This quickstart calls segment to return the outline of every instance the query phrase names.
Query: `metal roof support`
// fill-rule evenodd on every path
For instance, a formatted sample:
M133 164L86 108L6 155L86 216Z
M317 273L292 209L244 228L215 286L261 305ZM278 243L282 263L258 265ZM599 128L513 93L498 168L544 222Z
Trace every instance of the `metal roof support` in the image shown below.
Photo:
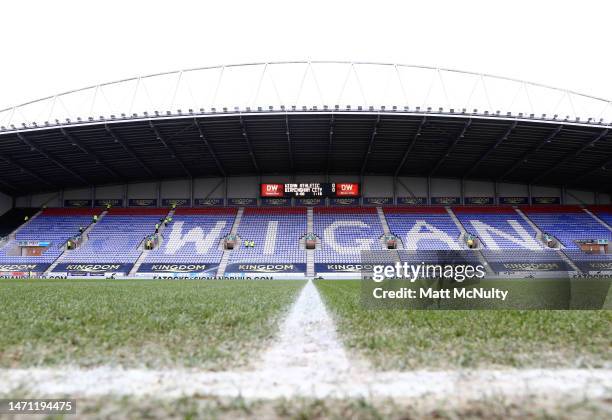
M595 173L600 170L607 170L611 169L609 168L612 164L612 159L608 159L604 161L603 161L594 167L586 171L570 180L569 185L574 185L579 181L586 177Z
M432 204L431 195L431 177L428 176L426 185L427 187L427 202L430 206Z
M610 129L606 128L591 140L582 145L579 149L567 155L560 160L555 163L554 165L532 179L529 183L535 183L543 178L549 174L562 165L575 158L587 149L595 145L599 141L608 135Z
M78 148L84 153L94 159L95 163L105 169L111 175L119 180L122 180L122 177L113 170L101 159L93 152L89 148L85 146L72 134L68 132L63 128L60 128L60 131L65 138L72 143L72 145Z
M223 177L226 177L226 172L216 154L212 146L208 141L204 133L204 129L196 118L194 118L194 123L198 131L200 138L204 143L214 160L218 170Z
M195 179L191 178L189 180L189 200L190 206L195 206L194 199L194 180Z
M34 178L38 181L51 187L56 188L58 187L55 184L38 175L32 171L26 168L19 163L8 157L9 156L0 155L0 160L5 162L18 168L22 172L27 174Z
M105 124L105 129L108 135L126 151L133 159L137 161L140 166L145 170L150 177L154 179L157 178L150 168L138 157L131 147L124 142L108 125L109 124ZM126 204L127 207L127 201Z
M289 153L290 167L293 172L294 166L293 154L292 143L290 133L289 123L287 114L285 114L285 119L286 133L288 145Z
M463 177L468 177L479 165L483 163L490 154L506 140L507 140L510 135L519 122L515 120L505 132L485 153L480 156L476 162L464 173Z
M380 114L379 114L373 127L372 134L371 132L370 140L366 154L365 154L360 173L361 173L362 178L364 174L366 169L369 157L371 155L376 136L377 136L377 131L380 124L380 120L381 118Z
M429 173L430 177L434 175L438 169L442 166L447 157L449 157L452 152L460 140L464 137L466 132L471 125L473 119L469 118L464 125L460 133L455 139L449 146L442 157L434 166Z
M250 156L256 172L260 173L260 170L253 152L252 145L249 138L246 128L246 125L243 119L241 114L239 118L242 134L246 142Z
M497 178L498 181L502 181L506 179L506 177L516 170L520 165L529 160L529 158L539 151L544 145L553 141L559 134L562 130L563 126L559 124L552 133L541 142L535 147L531 149L527 152L519 159L507 170L503 174Z
M179 165L187 175L191 178L192 174L191 173L182 160L177 154L173 146L167 141L166 141L157 128L154 124L152 120L150 120L149 125L153 131L157 138L171 154L171 157L176 160Z
M17 133L18 138L26 145L34 151L36 151L52 162L59 167L70 174L77 179L88 186L91 183L86 180L83 177L73 170L69 168L64 164L59 161L44 151L39 148L29 140L21 133Z
M326 177L328 183L329 181L329 173L330 169L331 157L333 141L333 137L335 125L335 118L333 113L330 120L329 130L328 145L327 159L326 168Z
M0 180L0 186L1 184L2 188L0 191L7 194L13 198L13 202L12 207L13 209L15 207L14 202L15 193L19 193L19 190L7 183L2 180Z
M415 146L418 139L421 135L424 127L427 121L427 116L424 116L421 121L415 134L412 140L405 151L401 160L394 173L394 177L397 177L399 174L411 152Z

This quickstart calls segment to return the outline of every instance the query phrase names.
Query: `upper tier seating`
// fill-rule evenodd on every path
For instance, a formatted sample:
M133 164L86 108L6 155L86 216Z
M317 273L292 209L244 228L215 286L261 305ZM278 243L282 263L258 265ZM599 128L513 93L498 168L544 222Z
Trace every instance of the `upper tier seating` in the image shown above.
M144 260L145 263L219 263L223 254L222 241L230 232L236 216L237 208L180 208L175 211L172 221L163 232L163 241L159 247L150 251Z
M102 211L98 209L60 209L50 208L44 210L40 215L30 220L28 224L23 226L17 231L15 240L9 241L0 251L0 262L16 264L25 263L52 263L63 251L63 246L67 240L79 233L79 228L83 227L86 228L92 221L92 216ZM17 256L7 255L7 251L16 247L19 241L50 241L50 246L39 256Z
M555 237L568 249L579 249L575 242L577 240L604 239L612 240L612 232L602 225L590 215L577 206L525 206L520 209L539 227L542 232L547 233Z
M361 261L361 251L376 250L383 250L384 248L379 238L385 234L375 207L317 207L313 209L314 215L314 232L321 240L321 248L316 251L315 258L316 263L332 263L349 262L353 263Z
M452 210L463 225L467 232L479 238L483 248L494 250L505 249L523 249L538 250L543 249L543 245L536 239L537 232L511 207L497 207L475 206L473 207L454 207Z
M419 207L397 206L383 207L389 229L393 234L400 238L406 250L454 250L465 249L465 246L458 241L461 234L459 229L444 207Z
M245 208L237 233L242 241L242 245L236 249L230 251L230 263L306 263L306 251L300 245L300 240L307 232L307 216L306 209L302 207L288 208ZM254 241L255 247L244 247L244 241Z
M88 240L80 247L72 251L68 251L63 262L72 263L134 263L143 251L138 247L146 236L154 233L156 224L167 215L168 209L133 209L113 208L95 225L88 235Z

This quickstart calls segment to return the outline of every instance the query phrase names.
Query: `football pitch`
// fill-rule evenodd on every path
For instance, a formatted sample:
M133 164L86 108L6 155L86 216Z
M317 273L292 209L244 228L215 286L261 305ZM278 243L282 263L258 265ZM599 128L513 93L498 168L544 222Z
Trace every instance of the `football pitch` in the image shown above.
M82 415L101 418L164 417L188 418L192 417L391 418L421 417L458 418L577 416L606 416L610 413L609 390L593 397L585 392L566 399L570 388L547 389L560 371L564 379L560 384L580 389L585 380L580 373L595 370L606 384L612 361L612 313L608 310L595 311L507 310L399 310L365 309L360 305L360 280L277 281L117 280L0 280L0 396L39 397L38 391L46 386L73 396L76 391ZM534 391L554 395L545 406L534 405L538 395L514 393L517 372L528 387L534 375L546 378L544 390L537 378ZM476 397L485 376L493 385L512 390L509 395ZM311 394L310 377L323 378L318 386L346 391L346 397ZM465 398L446 392L459 384L466 385ZM207 393L211 390L225 390L232 386L238 387L238 394ZM364 398L359 383L370 385L373 396ZM437 411L435 402L444 399L448 411ZM13 378L26 385L7 391ZM190 394L166 393L167 389L192 390ZM306 381L308 392L301 396L301 381ZM249 393L274 397L249 398ZM340 372L344 363L356 366ZM318 361L311 370L312 359Z
M292 281L263 281L253 282L231 281L105 280L2 280L0 284L0 367L19 367L65 365L91 366L108 365L155 368L176 367L197 367L212 370L224 369L246 365L276 334L281 317L295 299L304 282Z

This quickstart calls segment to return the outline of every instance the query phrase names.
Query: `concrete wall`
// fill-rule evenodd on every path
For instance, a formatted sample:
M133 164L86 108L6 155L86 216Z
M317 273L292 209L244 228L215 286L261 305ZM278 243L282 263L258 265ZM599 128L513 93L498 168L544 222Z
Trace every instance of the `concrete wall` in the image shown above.
M272 176L229 177L226 183L223 178L193 179L193 198L224 198L227 194L228 198L259 198L259 182L325 182L325 175L270 175ZM189 180L180 179L158 182L130 183L127 188L128 199L153 199L158 197L158 189L160 198L190 198L192 185ZM393 178L389 176L365 176L362 191L363 197L392 197L394 191ZM427 179L422 177L399 177L395 190L397 197L413 196L418 197L426 197L428 193ZM456 179L431 178L430 183L430 193L431 197L461 196L461 181ZM61 205L59 193L44 193L18 197L15 205L22 207L28 206L39 207L44 205L55 207ZM494 182L466 180L463 186L464 196L494 196L495 189ZM125 186L121 185L96 186L94 193L97 199L117 199L124 198ZM565 195L566 203L571 204L591 204L596 202L596 195L592 192L568 189ZM497 188L497 196L528 196L529 190L526 185L505 183L498 183ZM562 193L560 188L543 186L531 186L532 196L542 196L561 197ZM92 191L87 188L63 190L63 199L91 199ZM329 182L359 182L361 178L357 175L331 175ZM11 198L0 193L0 212L11 205ZM599 203L606 204L611 202L610 194L598 194Z

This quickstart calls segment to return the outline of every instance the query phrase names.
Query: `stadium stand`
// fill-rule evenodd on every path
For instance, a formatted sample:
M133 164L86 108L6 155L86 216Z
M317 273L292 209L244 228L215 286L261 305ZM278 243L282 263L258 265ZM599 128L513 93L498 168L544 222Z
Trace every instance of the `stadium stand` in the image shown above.
M391 232L402 240L405 250L457 250L466 248L459 241L461 232L444 207L419 207L397 206L389 206L383 208L388 225Z
M98 262L113 263L134 263L143 251L139 247L145 236L154 233L156 223L167 215L168 210L159 208L145 209L114 208L110 210L106 216L102 218L88 234L88 240L80 247L72 251L68 251L63 262L70 263L94 263Z
M92 216L99 213L100 209L72 209L50 208L42 211L42 213L17 231L14 239L8 242L0 251L0 262L17 264L22 263L52 263L63 251L63 246L68 239L78 234L80 228L88 226L92 221ZM12 255L16 248L19 248L19 241L49 242L48 248L44 250L41 255L31 256Z
M8 211L1 216L0 217L0 238L7 236L15 230L22 224L23 224L27 216L28 220L40 210L36 208L13 208Z
M219 263L223 252L221 241L230 233L236 214L237 208L180 208L175 211L171 221L163 233L163 241L159 247L149 252L144 261L146 263Z
M612 232L611 232L590 215L577 206L555 206L541 205L539 206L522 206L521 209L544 233L548 233L558 239L565 248L569 250L579 250L576 240L604 239L612 240Z
M484 248L494 250L507 249L517 249L540 250L544 248L536 239L537 234L534 230L513 208L509 207L476 206L470 207L453 207L452 209L468 233L469 233L479 238Z
M300 240L307 232L307 217L306 208L300 207L276 208L245 208L237 233L243 244L230 252L229 263L306 263L306 250L300 246ZM253 242L254 246L245 246L245 241Z
M316 207L313 212L314 233L321 239L321 247L315 252L315 262L320 263L333 263L348 262L355 263L361 261L361 251L384 249L380 239L384 232L375 207Z

